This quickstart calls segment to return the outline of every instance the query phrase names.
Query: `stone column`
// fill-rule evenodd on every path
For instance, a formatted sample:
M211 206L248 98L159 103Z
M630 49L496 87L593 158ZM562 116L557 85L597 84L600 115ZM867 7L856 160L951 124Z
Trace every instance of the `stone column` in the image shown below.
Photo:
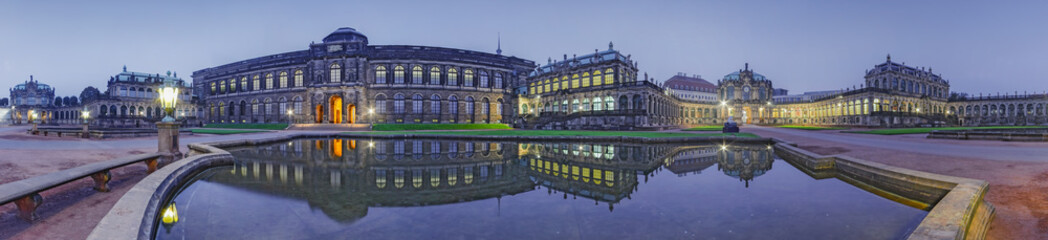
M158 152L162 155L160 163L161 166L165 165L179 159L181 155L179 147L179 124L176 122L157 122L158 136Z
M85 122L82 126L82 138L89 138L88 124Z

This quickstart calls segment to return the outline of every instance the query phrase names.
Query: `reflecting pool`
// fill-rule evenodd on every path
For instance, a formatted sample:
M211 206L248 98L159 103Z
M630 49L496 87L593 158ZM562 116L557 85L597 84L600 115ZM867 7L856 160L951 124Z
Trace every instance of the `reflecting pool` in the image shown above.
M159 226L156 239L708 239L903 239L917 226L928 212L891 201L835 178L817 180L776 157L770 145L727 144L692 145L609 143L501 142L400 139L303 139L257 147L229 149L237 158L236 165L213 168L200 173L176 195L177 221Z

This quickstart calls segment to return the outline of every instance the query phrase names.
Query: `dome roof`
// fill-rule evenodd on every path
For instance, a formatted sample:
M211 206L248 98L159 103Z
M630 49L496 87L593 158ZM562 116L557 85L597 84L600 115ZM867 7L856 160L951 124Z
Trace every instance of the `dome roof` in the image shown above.
M740 73L741 75L742 71L736 71L734 72L724 76L723 80L741 80ZM766 80L768 80L762 75L757 73L753 73L753 80L761 81Z
M351 41L360 41L367 42L367 37L353 28L347 27L342 27L333 32L324 38L323 42Z

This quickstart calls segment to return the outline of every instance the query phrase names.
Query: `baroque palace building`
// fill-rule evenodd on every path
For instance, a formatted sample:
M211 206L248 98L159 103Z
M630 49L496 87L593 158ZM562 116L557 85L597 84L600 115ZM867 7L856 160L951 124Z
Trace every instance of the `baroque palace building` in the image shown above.
M321 43L310 44L309 49L283 53L246 60L194 72L193 77L197 96L204 100L204 115L209 123L277 123L281 122L342 124L349 123L499 123L512 118L513 87L519 84L535 66L532 61L501 55L501 49L495 54L457 49L424 46L370 45L366 36L352 28L341 28L325 37Z

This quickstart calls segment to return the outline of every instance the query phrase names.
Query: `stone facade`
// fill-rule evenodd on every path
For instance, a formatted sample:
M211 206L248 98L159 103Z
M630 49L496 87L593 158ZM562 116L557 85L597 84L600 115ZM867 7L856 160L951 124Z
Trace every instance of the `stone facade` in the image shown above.
M193 75L197 96L204 100L204 118L211 123L276 123L283 122L341 124L365 123L498 123L512 117L513 109L512 87L519 84L534 66L534 62L514 57L466 50L423 46L369 45L366 36L351 28L341 28L324 38L323 42L311 44L309 49L261 57L197 71Z

